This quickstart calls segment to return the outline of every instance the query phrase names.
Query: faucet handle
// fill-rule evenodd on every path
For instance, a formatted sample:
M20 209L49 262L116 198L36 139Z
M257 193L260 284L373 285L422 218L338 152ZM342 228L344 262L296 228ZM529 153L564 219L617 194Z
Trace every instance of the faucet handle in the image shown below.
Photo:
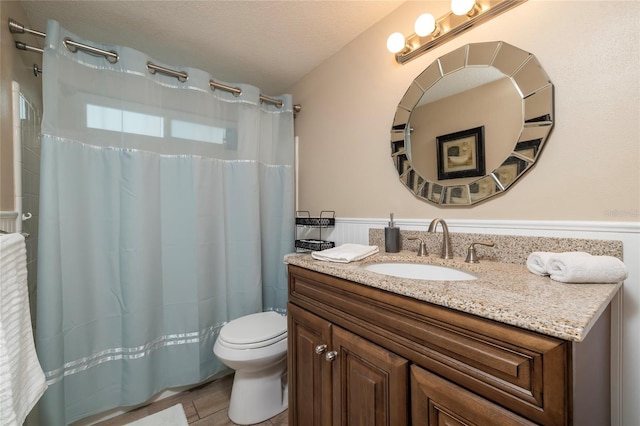
M476 253L475 245L483 245L491 247L495 246L494 245L494 243L490 241L480 241L476 242L472 242L468 248L467 256L465 260L465 262L470 263L479 263L479 260Z
M427 256L426 244L424 242L421 238L413 237L408 237L408 240L418 240L420 241L419 248L417 254L417 256Z

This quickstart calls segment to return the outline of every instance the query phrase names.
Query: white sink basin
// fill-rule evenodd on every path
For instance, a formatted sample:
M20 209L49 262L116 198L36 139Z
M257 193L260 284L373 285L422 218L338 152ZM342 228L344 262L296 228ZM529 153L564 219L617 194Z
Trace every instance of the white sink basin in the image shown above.
M458 269L435 265L426 264L404 263L378 263L365 266L364 269L376 273L403 278L440 281L457 281L474 280L479 277Z

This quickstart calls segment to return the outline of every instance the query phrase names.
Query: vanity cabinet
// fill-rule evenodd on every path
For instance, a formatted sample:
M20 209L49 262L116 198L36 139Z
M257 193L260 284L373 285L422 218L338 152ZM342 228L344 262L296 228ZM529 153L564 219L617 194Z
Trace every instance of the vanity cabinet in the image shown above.
M609 423L608 352L606 311L587 337L592 343L578 344L421 301L289 264L289 353L289 425L438 425L442 424L509 425L541 424L546 425L600 425Z
M289 333L290 423L300 425L400 425L407 424L408 361L358 336L290 303L288 309Z
M533 425L536 424L489 401L415 365L411 366L411 401L413 426L460 425L502 425L506 426L525 425Z

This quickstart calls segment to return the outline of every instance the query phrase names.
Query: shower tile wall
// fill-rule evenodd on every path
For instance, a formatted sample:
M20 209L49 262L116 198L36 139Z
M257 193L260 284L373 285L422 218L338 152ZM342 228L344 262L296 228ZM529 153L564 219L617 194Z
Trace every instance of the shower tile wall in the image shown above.
M40 160L40 149L41 145L40 137L41 114L20 92L20 116L22 156L22 196L23 214L32 216L23 222L23 231L31 235L26 241L29 298L32 323L35 327L36 297L37 267L38 235L39 200Z

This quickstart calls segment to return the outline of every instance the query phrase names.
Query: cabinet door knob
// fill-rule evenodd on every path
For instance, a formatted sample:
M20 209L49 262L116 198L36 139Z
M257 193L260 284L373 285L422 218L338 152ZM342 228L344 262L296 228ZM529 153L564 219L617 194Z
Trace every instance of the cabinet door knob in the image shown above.
M335 351L329 351L325 356L326 361L330 361L328 362L334 361L337 357L338 353Z
M315 353L319 355L325 352L327 348L327 345L325 344L321 344L315 347Z

